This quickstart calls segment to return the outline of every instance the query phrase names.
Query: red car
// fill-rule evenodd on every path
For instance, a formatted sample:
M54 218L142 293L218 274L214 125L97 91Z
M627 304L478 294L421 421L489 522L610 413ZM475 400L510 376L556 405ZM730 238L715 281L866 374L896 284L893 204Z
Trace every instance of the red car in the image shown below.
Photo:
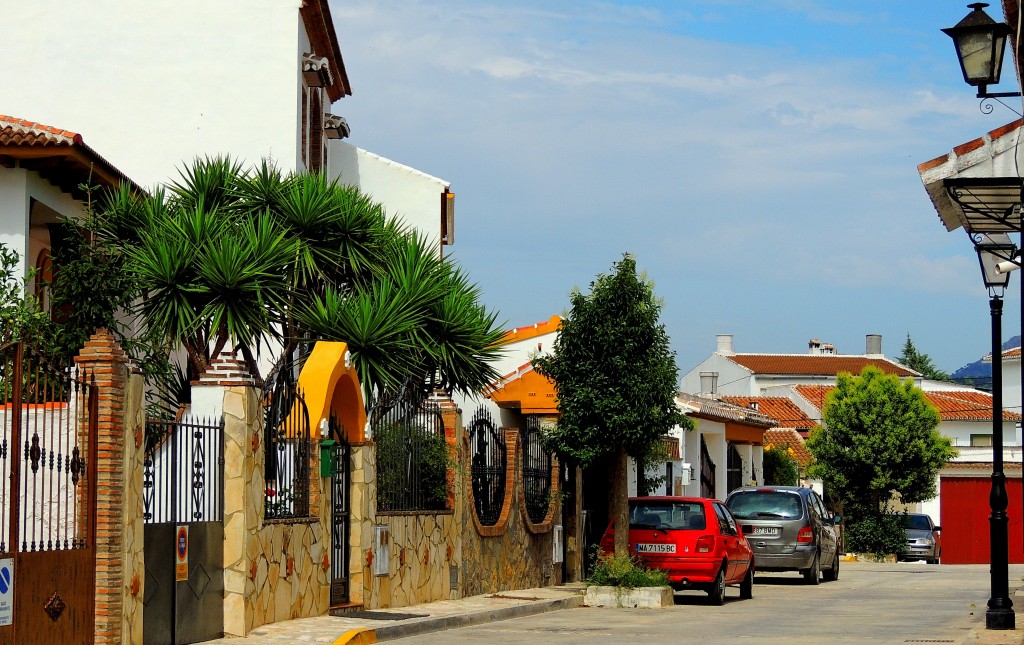
M670 585L677 590L696 589L707 591L711 604L721 605L724 600L726 586L738 585L742 599L751 599L754 574L754 560L752 551L740 528L723 502L707 498L661 496L629 498L630 533L629 538L630 553L637 556L647 568L663 570L668 573ZM601 541L602 550L609 554L614 552L614 525L610 524Z

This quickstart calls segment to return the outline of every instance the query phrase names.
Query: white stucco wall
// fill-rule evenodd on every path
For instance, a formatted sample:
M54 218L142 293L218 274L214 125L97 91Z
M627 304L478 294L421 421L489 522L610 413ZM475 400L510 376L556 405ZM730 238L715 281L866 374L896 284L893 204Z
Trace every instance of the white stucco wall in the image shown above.
M433 242L439 243L441 232L441 195L451 183L410 167L361 149L341 140L330 140L328 146L328 171L331 177L338 177L343 184L357 185L361 190L383 205L390 217L396 218L424 234Z
M4 30L4 60L3 113L77 132L118 169L145 187L177 176L177 167L199 155L226 153L252 164L269 155L285 170L294 170L298 156L297 143L300 32L299 0L249 0L243 5L202 0L103 0L99 2L61 2L58 9L50 2L4 3L3 23L18 26Z
M717 393L721 395L746 396L759 396L760 392L753 374L747 369L739 365L718 353L714 353L684 375L680 381L680 392L695 394L701 393L700 372L718 372Z
M34 266L36 257L41 249L49 246L49 233L43 229L30 233L29 227L33 200L54 212L54 216L79 216L83 214L84 204L54 186L34 172L18 168L0 168L0 242L19 254L20 268L15 274L25 276L26 266Z

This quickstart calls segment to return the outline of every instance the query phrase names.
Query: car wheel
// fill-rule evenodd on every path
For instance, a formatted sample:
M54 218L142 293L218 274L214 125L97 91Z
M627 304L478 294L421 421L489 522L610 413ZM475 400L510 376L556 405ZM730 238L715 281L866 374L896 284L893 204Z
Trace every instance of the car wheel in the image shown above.
M823 573L824 580L828 582L837 580L839 576L839 570L841 558L840 557L838 551L835 552L831 568Z
M723 562L722 566L715 579L711 587L708 591L710 605L722 605L724 601L726 587L725 578L726 563Z
M815 553L810 567L803 571L804 580L805 584L816 585L820 584L820 569L819 554Z
M740 599L750 599L753 597L754 567L752 563L740 585Z

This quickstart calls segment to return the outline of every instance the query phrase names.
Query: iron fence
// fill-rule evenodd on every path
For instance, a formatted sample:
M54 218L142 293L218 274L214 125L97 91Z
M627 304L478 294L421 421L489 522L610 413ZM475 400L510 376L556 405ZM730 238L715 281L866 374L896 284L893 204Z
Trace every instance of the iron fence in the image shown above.
M506 486L506 447L504 435L496 426L489 411L482 405L474 415L470 423L469 430L471 453L471 483L474 499L474 505L480 525L489 526L497 525L504 502Z
M310 493L311 461L316 445L311 435L308 410L301 390L295 385L280 380L270 393L265 410L265 519L306 518L310 516Z
M552 460L550 453L544 450L541 440L540 418L529 414L521 431L522 471L525 503L528 516L533 523L540 523L545 519L551 502Z
M179 422L151 419L146 422L147 446L144 458L143 487L144 524L221 521L223 515L223 435L224 419L188 419Z
M371 425L376 451L377 475L377 499L378 511L425 511L446 509L448 498L448 469L450 460L440 405L436 402L424 400L407 393L395 398L390 405L377 407Z

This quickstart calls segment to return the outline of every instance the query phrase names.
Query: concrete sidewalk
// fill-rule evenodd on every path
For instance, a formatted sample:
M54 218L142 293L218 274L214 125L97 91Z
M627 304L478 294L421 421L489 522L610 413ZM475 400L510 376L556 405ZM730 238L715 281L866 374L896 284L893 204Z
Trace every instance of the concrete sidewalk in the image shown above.
M562 609L582 606L584 586L579 584L500 592L446 601L440 601L393 609L364 610L335 616L326 616L291 620L257 627L245 638L227 637L207 642L222 645L243 645L298 644L361 645L453 628L474 625Z

